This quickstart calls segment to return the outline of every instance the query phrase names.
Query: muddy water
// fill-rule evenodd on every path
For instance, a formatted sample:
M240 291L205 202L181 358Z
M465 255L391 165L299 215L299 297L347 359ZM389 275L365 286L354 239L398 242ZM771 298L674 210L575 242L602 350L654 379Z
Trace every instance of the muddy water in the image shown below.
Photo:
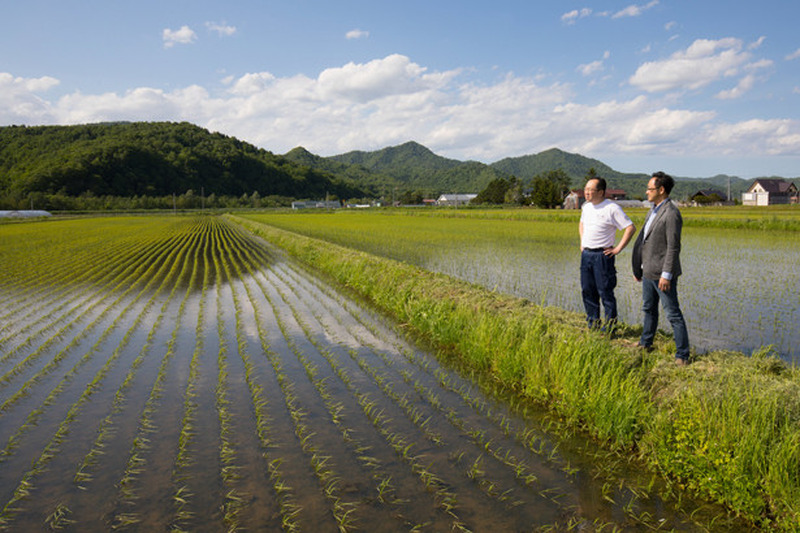
M14 403L14 418L0 412L5 450L0 462L4 524L16 532L58 527L65 531L158 530L220 531L235 528L251 531L425 531L650 530L656 528L701 531L747 530L719 508L676 495L626 457L604 452L538 410L516 400L408 339L393 323L258 243L227 235L229 245L211 250L207 257L217 265L154 295L151 306L136 305L98 347L90 362L76 367L80 354L65 359L42 378L28 381L34 401ZM43 411L35 427L25 428L25 412ZM81 390L99 375L91 395L81 402ZM87 338L99 339L105 324L86 332ZM24 449L8 439L19 432ZM64 391L49 395L64 380ZM127 346L122 333L131 330ZM83 340L78 351L90 351Z

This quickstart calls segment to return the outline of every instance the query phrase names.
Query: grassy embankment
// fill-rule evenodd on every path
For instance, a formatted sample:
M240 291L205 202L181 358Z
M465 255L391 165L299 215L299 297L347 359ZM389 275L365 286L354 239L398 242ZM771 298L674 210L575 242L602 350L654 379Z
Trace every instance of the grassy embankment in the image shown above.
M721 502L759 525L793 532L800 527L800 373L766 353L750 357L728 352L715 352L704 355L688 368L674 367L669 354L669 340L661 337L653 354L641 354L624 344L624 338L614 342L584 331L582 317L561 310L542 307L402 263L367 254L237 217L237 222L362 295L441 348L534 401L544 405L624 454L632 451L679 486Z

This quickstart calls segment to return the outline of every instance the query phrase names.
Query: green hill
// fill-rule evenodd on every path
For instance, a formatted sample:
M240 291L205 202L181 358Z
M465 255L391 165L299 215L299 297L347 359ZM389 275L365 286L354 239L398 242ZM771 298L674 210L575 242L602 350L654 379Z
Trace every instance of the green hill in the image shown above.
M491 164L445 158L414 141L374 151L354 151L329 157L321 157L299 147L281 156L239 140L186 123L153 122L95 124L74 126L0 127L0 204L15 209L32 203L32 195L140 197L161 197L193 191L221 197L277 197L285 199L319 198L333 196L344 199L386 197L415 191L429 197L444 193L479 193L495 179L516 176L526 185L537 175L559 168L567 173L573 187L581 187L590 167L607 179L610 188L624 189L630 198L643 198L648 175L617 172L600 161L554 148L535 154L503 159ZM751 182L734 177L717 176L706 179L678 178L673 197L684 198L701 189L717 189L726 193L729 179L732 193L736 198Z
M564 170L576 184L582 184L584 177L588 172L590 168L594 168L597 174L609 180L617 178L636 178L647 177L643 174L623 174L612 169L602 162L579 155L566 152L559 149L555 148L535 154L512 158L505 158L490 165L503 172L514 175L524 180L528 180L539 174L552 170Z
M273 195L296 198L336 195L341 198L367 196L369 192L345 176L338 176L300 164L236 139L186 123L111 123L74 126L0 127L0 198L23 198L32 193L74 196L89 194L124 197L180 194L190 190L207 194L238 196L258 193L263 197Z
M483 189L492 180L506 175L486 164L473 161L464 162L447 158L437 155L427 148L415 142L411 141L398 146L388 147L374 152L354 151L324 159L348 165L356 165L360 168L387 176L394 180L392 186L407 190L419 190L431 195L449 192L476 192Z
M372 171L383 172L402 181L412 181L415 177L428 172L428 173L451 169L460 165L460 161L449 159L436 155L429 149L415 142L411 141L398 146L384 148L374 152L354 151L328 158L328 159L351 165L359 165Z
M351 164L338 161L333 158L325 158L314 154L302 147L298 147L284 154L285 158L298 164L331 174L358 184L375 195L382 190L388 190L397 184L395 179L379 172L370 170L359 164Z
M606 179L610 188L626 190L629 198L643 199L649 173L624 173L616 171L601 161L555 148L535 154L503 159L489 165L477 162L463 162L438 156L426 147L414 142L370 152L358 151L320 159L347 165L354 165L362 171L377 172L396 180L395 186L404 189L417 189L435 193L458 192L480 193L494 178L516 176L526 184L536 176L552 170L562 169L570 178L572 188L581 187L590 169ZM752 182L722 175L711 178L677 178L673 196L680 199L687 198L702 189L717 189L725 193L730 179L732 197L737 198ZM357 176L348 174L359 183L363 183ZM337 173L333 168L323 166L326 170Z

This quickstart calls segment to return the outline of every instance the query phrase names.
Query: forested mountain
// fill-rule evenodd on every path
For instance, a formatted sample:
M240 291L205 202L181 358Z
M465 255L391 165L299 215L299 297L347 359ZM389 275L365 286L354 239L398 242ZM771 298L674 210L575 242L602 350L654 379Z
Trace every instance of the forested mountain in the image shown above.
M74 126L0 127L0 197L24 197L32 193L57 194L75 196L85 194L129 197L180 194L190 190L207 194L239 196L257 193L263 197L274 195L294 198L336 196L341 198L370 196L372 192L357 185L345 175L337 176L290 160L236 139L186 123L110 123Z
M390 189L397 184L395 179L382 173L370 170L358 164L351 164L340 162L333 158L327 158L313 154L302 147L297 147L284 155L285 158L298 164L328 173L332 175L347 179L371 190L377 192Z
M411 141L398 146L389 147L373 152L355 151L323 159L360 167L395 179L394 187L423 191L429 195L444 193L469 192L483 190L493 179L506 176L488 165L473 161L464 162L442 157L416 142Z
M454 168L462 164L460 161L444 158L433 153L430 149L415 142L410 141L398 146L390 147L371 152L354 151L328 158L328 159L352 165L358 165L373 171L385 173L405 182L411 181L417 176L426 172L431 173Z
M408 143L371 152L357 151L320 159L324 161L356 166L361 171L374 171L396 179L398 187L407 189L411 188L435 193L462 192L479 193L494 179L517 177L525 184L529 184L534 177L555 170L562 170L569 176L571 188L581 188L590 169L607 180L609 188L622 189L628 193L628 197L643 199L647 182L653 169L641 174L618 172L600 161L554 148L535 154L503 159L489 165L477 162L463 162L438 156L427 148L414 142ZM672 195L677 198L685 198L702 189L717 189L726 194L729 178L732 196L736 198L752 183L739 178L720 175L713 178L684 178L676 176L676 186ZM324 163L316 162L309 165L336 173L332 167L318 167ZM363 181L349 173L358 183Z
M590 168L594 168L597 175L605 178L610 188L626 190L629 198L644 198L644 190L652 172L659 170L663 170L670 174L669 169L647 169L646 173L639 174L618 172L600 161L554 148L532 155L504 159L492 164L494 168L517 176L526 181L536 175L552 170L563 169L571 178L573 188L581 185ZM737 177L719 175L711 178L687 178L676 176L676 186L671 196L681 199L691 196L699 190L716 189L727 195L728 185L730 181L731 196L737 198L746 190L751 182Z
M512 158L506 158L491 164L493 168L505 173L514 175L524 180L528 180L539 174L552 170L564 170L574 181L583 180L590 168L594 168L597 174L608 180L619 178L635 178L648 177L644 174L624 174L614 170L598 160L585 157L578 154L569 153L556 148L552 148L534 155L528 155Z
M522 188L529 186L533 178L555 170L563 170L569 177L572 188L580 187L590 169L607 179L610 188L625 189L630 198L642 198L649 174L626 174L615 171L602 162L553 148L537 154L503 159L489 165L473 161L464 162L439 156L415 141L371 152L355 151L329 157L317 156L299 146L282 157L237 139L185 123L152 122L95 124L74 126L0 127L0 208L15 209L31 206L60 209L93 208L97 206L64 203L63 199L76 197L163 198L157 207L165 207L165 198L174 194L188 196L185 206L198 205L189 200L203 192L206 197L217 195L217 207L237 205L287 205L291 199L316 199L328 196L346 199L435 196L441 193L481 193L493 180L518 178ZM701 189L715 188L727 193L728 180L735 198L751 183L737 178L718 176L706 179L678 179L673 197L684 198ZM144 206L144 202L126 204L129 209ZM221 198L238 198L238 204ZM107 203L104 208L120 208ZM271 203L260 200L273 197Z

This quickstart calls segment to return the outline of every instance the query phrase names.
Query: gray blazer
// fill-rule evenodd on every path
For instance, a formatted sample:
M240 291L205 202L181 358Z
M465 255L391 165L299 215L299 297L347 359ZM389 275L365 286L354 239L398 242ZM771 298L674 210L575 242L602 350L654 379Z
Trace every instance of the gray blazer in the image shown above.
M632 267L634 276L638 279L645 277L652 280L658 280L663 272L671 272L673 280L681 274L681 269L679 257L681 246L682 217L679 210L668 197L656 213L646 236L645 229L648 219L654 214L652 209L648 213L643 226L635 242L632 257Z

